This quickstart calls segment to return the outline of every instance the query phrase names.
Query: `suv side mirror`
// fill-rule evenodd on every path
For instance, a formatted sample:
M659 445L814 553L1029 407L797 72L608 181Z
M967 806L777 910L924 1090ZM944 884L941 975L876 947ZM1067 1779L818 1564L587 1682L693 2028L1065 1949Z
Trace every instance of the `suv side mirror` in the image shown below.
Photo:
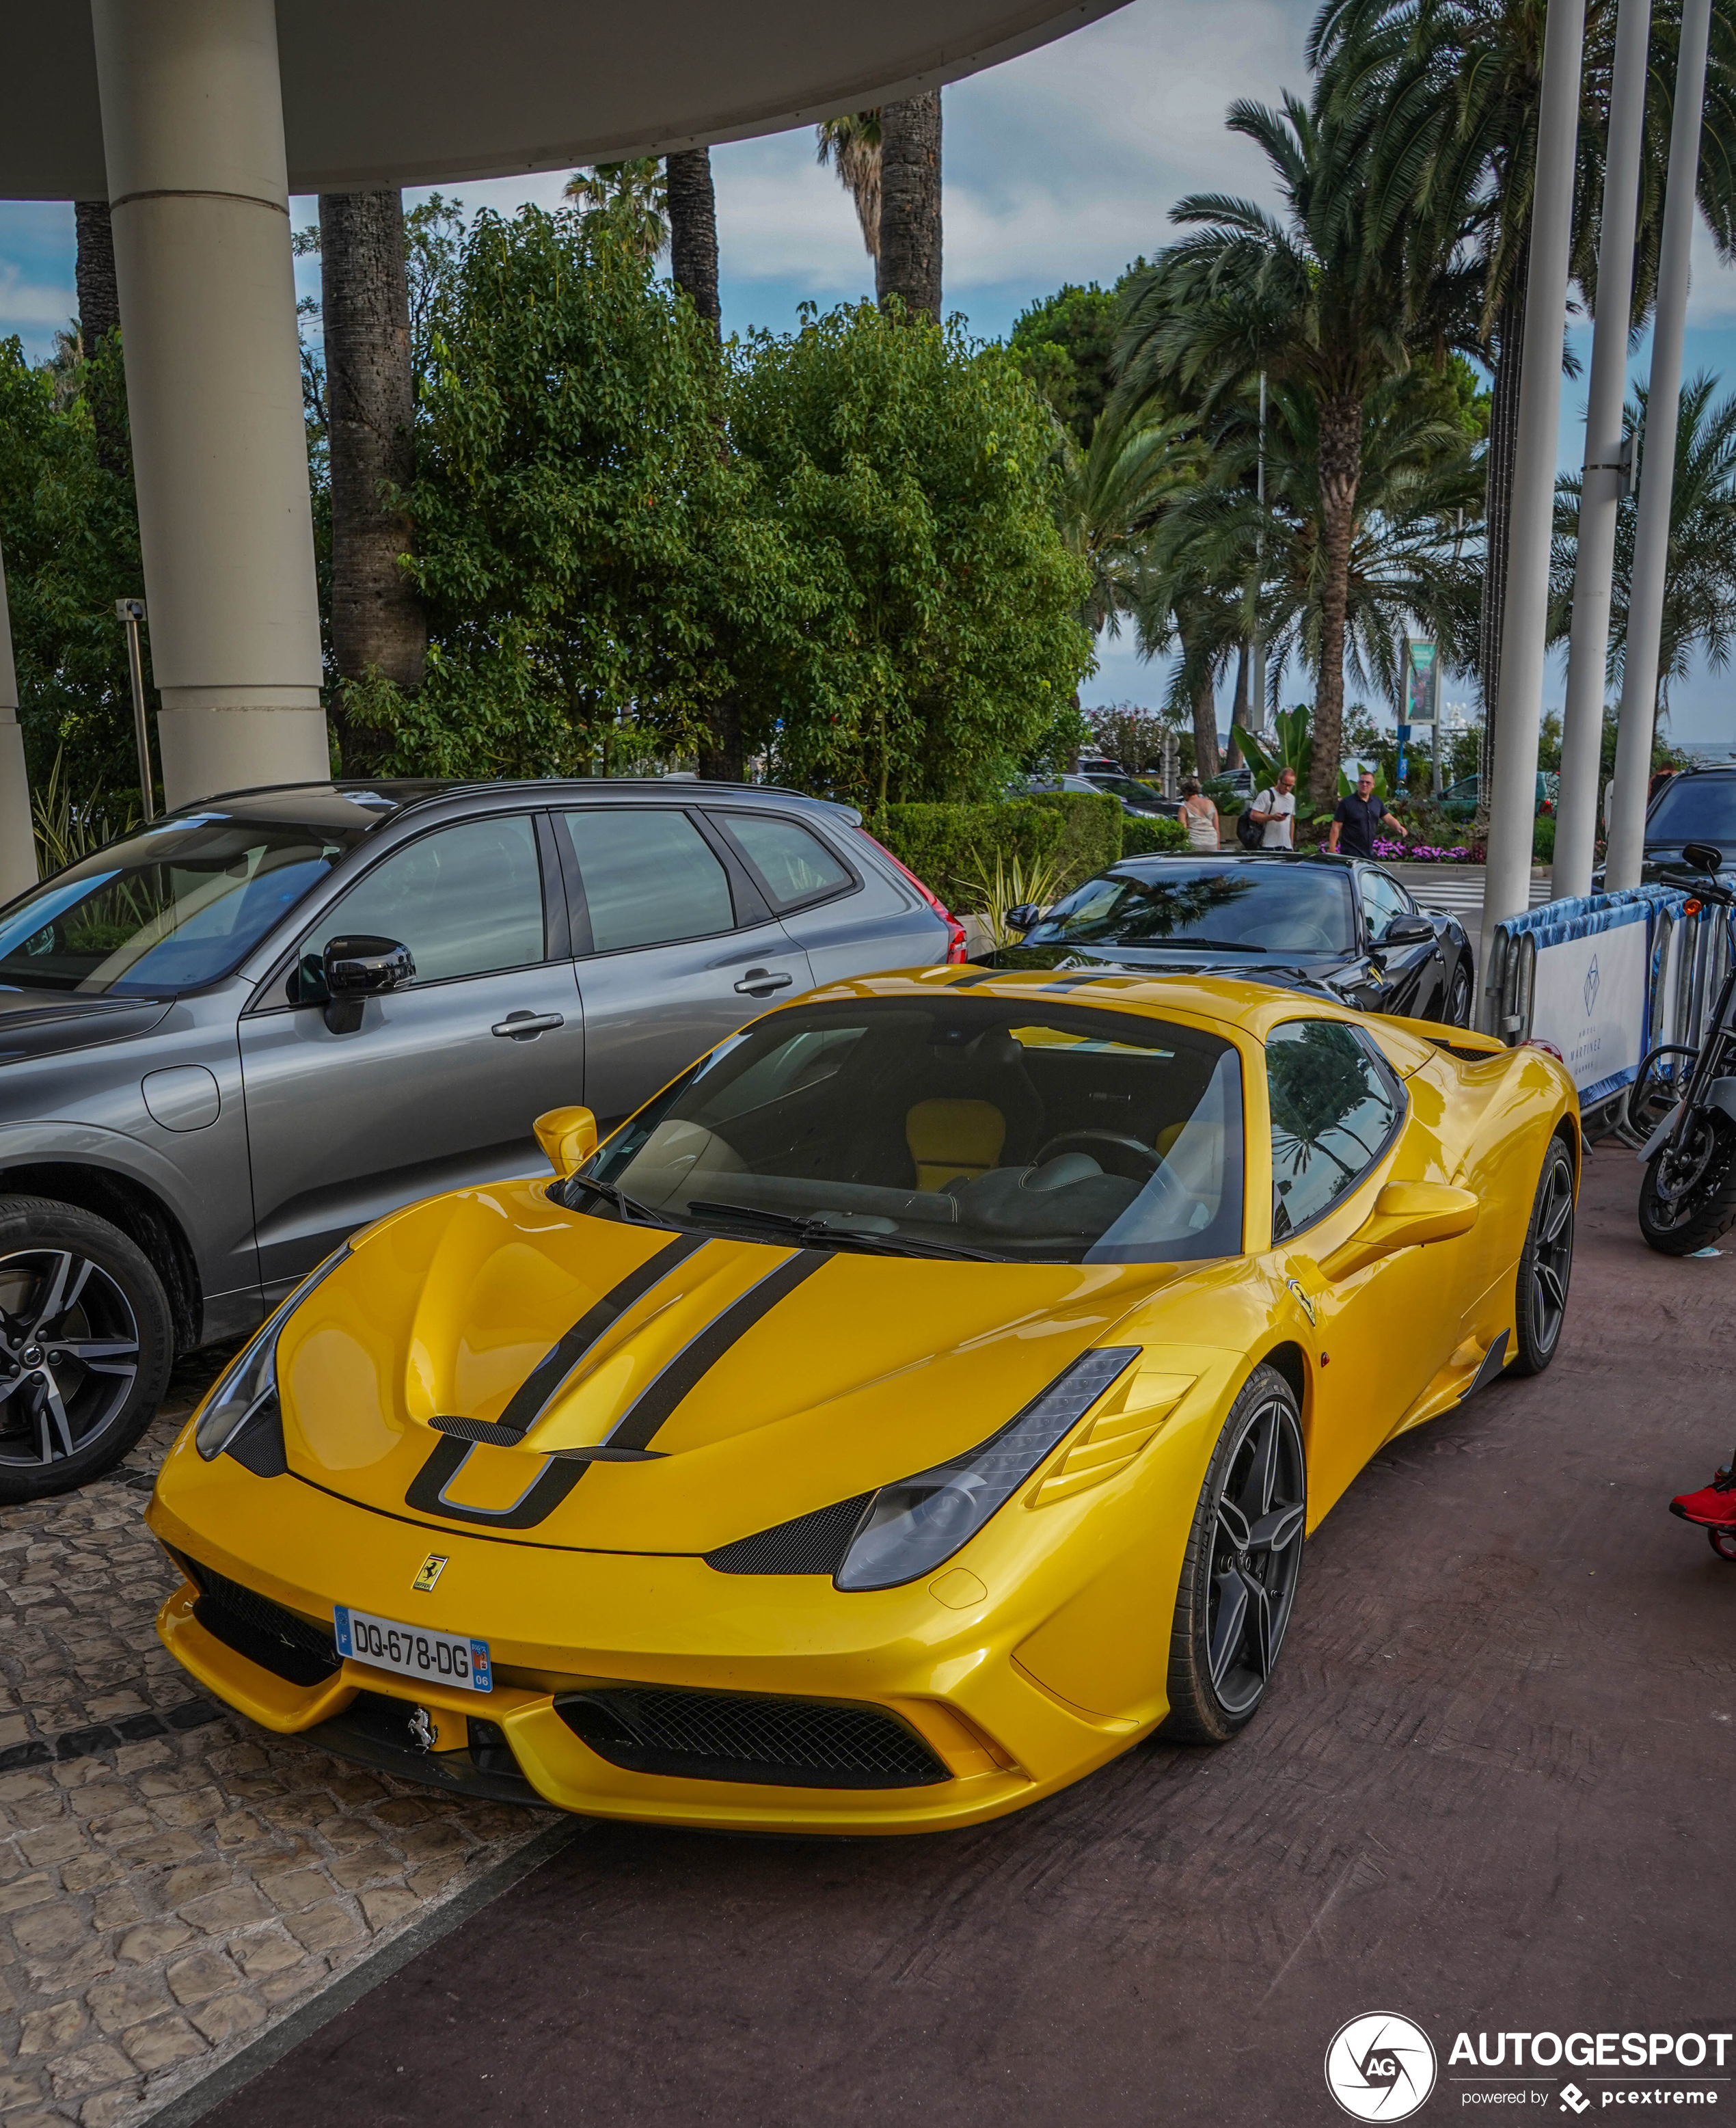
M1008 907L1004 912L1003 921L1006 929L1024 933L1034 929L1042 919L1042 911L1040 905L1032 903L1022 903Z
M327 995L324 1016L328 1028L334 1033L354 1032L361 1024L363 1005L368 996L388 993L412 981L415 973L414 958L407 945L380 935L358 934L329 939L320 957L320 969Z
M1722 853L1718 848L1702 842L1692 842L1683 846L1683 861L1695 871L1714 875L1722 869L1724 862Z
M1418 914L1402 913L1392 919L1381 935L1380 943L1384 945L1397 946L1432 941L1435 936L1433 925L1425 918Z

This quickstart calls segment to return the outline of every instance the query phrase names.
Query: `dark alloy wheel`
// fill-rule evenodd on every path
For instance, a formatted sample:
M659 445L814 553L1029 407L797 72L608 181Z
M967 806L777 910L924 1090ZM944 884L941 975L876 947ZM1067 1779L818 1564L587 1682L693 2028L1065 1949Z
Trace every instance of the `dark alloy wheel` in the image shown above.
M1572 1268L1575 1231L1574 1170L1572 1154L1561 1138L1555 1138L1545 1156L1519 1268L1515 1299L1516 1342L1508 1371L1520 1377L1537 1375L1550 1364L1558 1348L1564 1319Z
M1302 1565L1306 1506L1306 1458L1296 1399L1288 1383L1271 1367L1260 1366L1239 1395L1222 1431L1202 1488L1183 1567L1171 1645L1169 1718L1162 1733L1179 1741L1226 1742L1252 1718L1269 1683L1293 1608Z
M1736 1125L1719 1110L1704 1110L1691 1114L1679 1147L1663 1146L1646 1166L1638 1208L1642 1235L1650 1247L1665 1254L1683 1256L1714 1244L1736 1221Z
M149 1423L163 1392L172 1356L172 1327L162 1286L139 1249L116 1228L89 1214L44 1199L0 1199L0 1504L11 1504L70 1489L101 1473L126 1453Z
M1473 984L1470 969L1462 955L1454 976L1447 1007L1443 1024L1454 1028L1468 1028L1470 1025L1473 1005Z

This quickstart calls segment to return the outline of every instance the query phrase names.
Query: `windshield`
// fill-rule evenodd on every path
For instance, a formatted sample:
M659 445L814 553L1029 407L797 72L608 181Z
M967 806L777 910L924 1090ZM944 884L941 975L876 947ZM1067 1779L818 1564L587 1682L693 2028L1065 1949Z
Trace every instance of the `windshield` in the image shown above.
M1302 864L1226 862L1208 859L1128 868L1090 881L1054 906L1024 940L1027 945L1072 942L1160 947L1174 945L1268 953L1332 953L1355 949L1349 880L1344 872Z
M1241 1247L1242 1114L1239 1058L1228 1042L1164 1020L1070 1005L1043 1006L942 995L794 1008L775 1014L723 1046L633 1119L581 1172L677 1223L765 1237L824 1242L828 1233L863 1246L1034 1261L1160 1262L1237 1254ZM561 1200L601 1217L615 1214L598 1195L566 1185Z
M1109 774L1098 774L1087 779L1098 789L1136 803L1152 805L1158 796L1150 787L1129 777Z
M1672 779L1659 794L1647 823L1645 833L1647 841L1672 844L1699 840L1712 842L1730 857L1736 857L1736 776L1679 776Z
M49 881L0 916L0 984L93 995L162 995L197 987L228 973L367 830L368 819L358 813L354 825L269 820L213 809L173 817L97 853Z

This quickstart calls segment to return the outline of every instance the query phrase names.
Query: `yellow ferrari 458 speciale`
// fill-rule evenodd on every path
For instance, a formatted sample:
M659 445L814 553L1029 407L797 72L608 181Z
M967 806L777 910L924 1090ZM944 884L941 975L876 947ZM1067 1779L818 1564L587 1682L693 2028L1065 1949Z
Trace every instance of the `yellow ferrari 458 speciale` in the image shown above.
M1006 1812L1071 1783L1150 1732L1221 1742L1250 1720L1268 1687L1296 1597L1305 1537L1381 1444L1508 1371L1546 1366L1561 1335L1581 1148L1573 1084L1550 1055L1432 1025L1362 1016L1313 994L1234 981L939 968L839 984L766 1015L702 1059L598 1147L588 1111L560 1110L538 1126L557 1174L436 1197L387 1217L320 1267L250 1342L179 1437L161 1472L149 1521L185 1576L158 1622L166 1645L204 1687L260 1724L427 1783L591 1814L719 1827L885 1833L960 1825Z

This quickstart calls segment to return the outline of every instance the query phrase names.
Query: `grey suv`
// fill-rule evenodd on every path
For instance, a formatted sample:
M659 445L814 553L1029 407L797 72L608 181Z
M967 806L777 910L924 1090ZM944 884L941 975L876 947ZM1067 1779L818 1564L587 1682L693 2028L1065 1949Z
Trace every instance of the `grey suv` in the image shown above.
M0 910L0 1504L74 1486L114 1462L148 1423L176 1351L243 1332L352 1231L413 1198L542 1167L531 1123L548 1109L582 1101L608 1129L698 1055L766 1005L833 979L965 957L963 931L842 806L759 787L672 781L457 785L394 782L292 786L229 795L180 811L88 857Z

